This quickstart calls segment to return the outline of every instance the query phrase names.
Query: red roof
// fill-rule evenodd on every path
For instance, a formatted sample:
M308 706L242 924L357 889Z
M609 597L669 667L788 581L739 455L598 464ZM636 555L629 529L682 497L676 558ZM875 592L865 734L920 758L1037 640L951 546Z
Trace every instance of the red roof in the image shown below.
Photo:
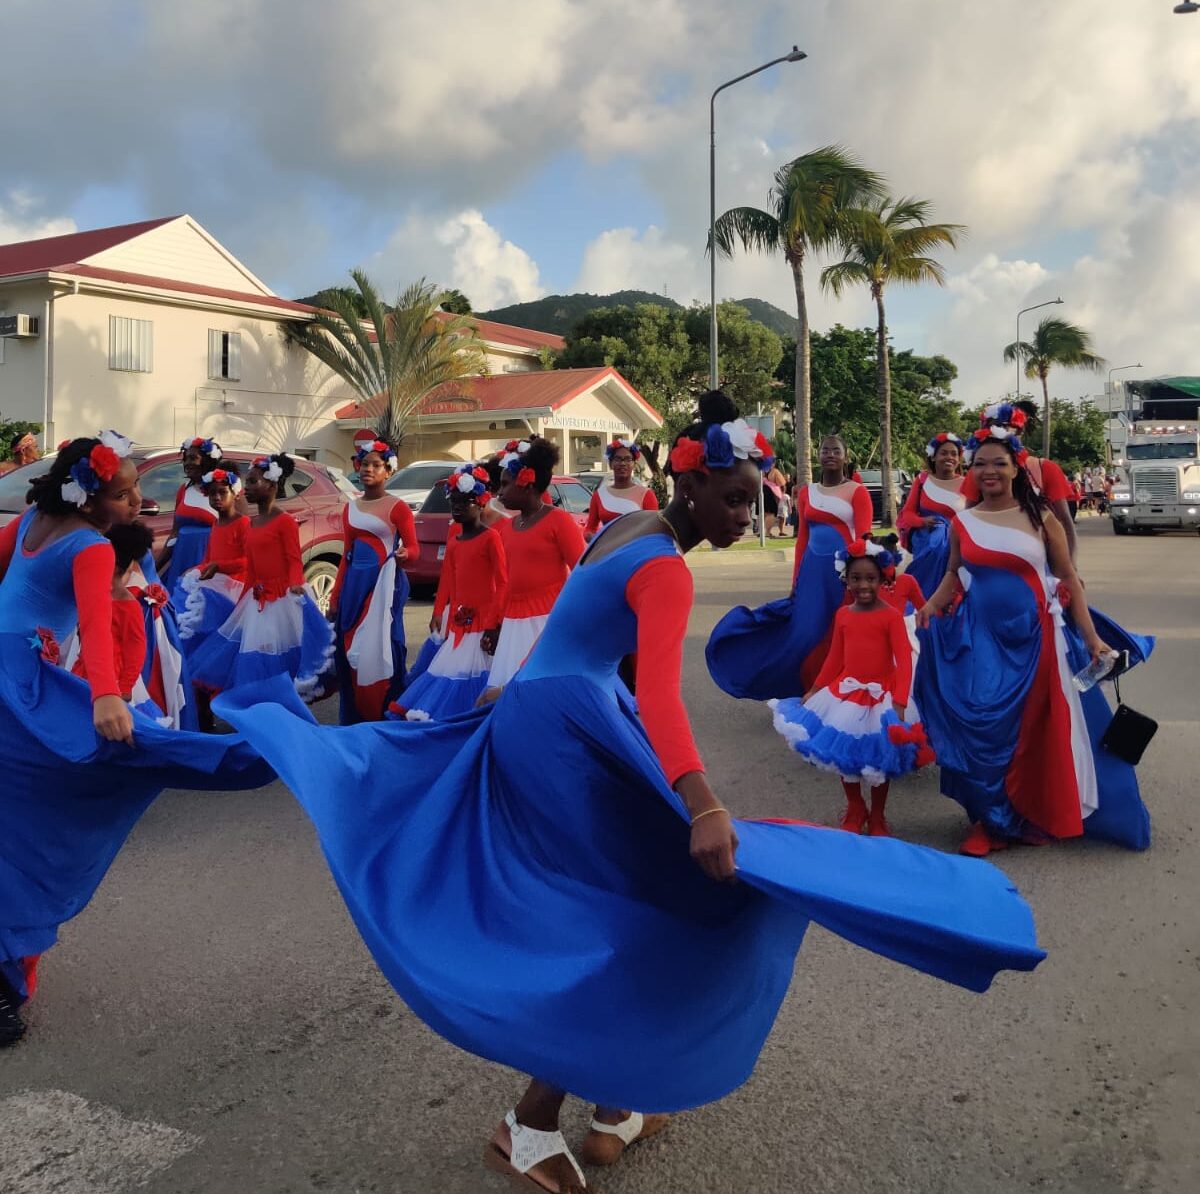
M170 222L179 217L167 217L131 224L4 245L0 245L0 277L56 270L87 258Z
M256 292L246 292L140 274L108 269L80 264L65 265L56 271L69 275L109 281L157 289L181 292L256 304L297 313L312 313L317 309L310 305Z
M532 348L548 347L557 351L564 349L567 343L561 335L495 322L471 315L467 316L477 325L479 338L491 343L511 345L519 347ZM448 318L453 318L447 313L443 313Z
M658 424L662 416L612 367L508 373L449 384L434 392L421 406L421 415L468 413L475 411L556 410L606 378L615 377L641 408ZM365 403L353 402L337 410L335 418L350 420L370 420L382 411L385 399L381 394Z

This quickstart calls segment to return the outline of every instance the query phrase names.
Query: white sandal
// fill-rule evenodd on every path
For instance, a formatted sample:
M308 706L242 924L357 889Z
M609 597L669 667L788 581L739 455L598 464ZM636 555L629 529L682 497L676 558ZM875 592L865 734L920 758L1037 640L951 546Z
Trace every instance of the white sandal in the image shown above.
M669 1122L669 1116L663 1115L645 1116L638 1112L631 1112L626 1119L616 1124L608 1124L592 1118L589 1137L585 1139L581 1153L586 1164L600 1166L613 1165L631 1144L643 1139L649 1139L663 1130ZM612 1148L608 1141L615 1137L619 1142L619 1148Z
M555 1190L529 1175L529 1171L555 1156L562 1155L570 1162L578 1176L581 1188L588 1188L582 1169L569 1149L560 1131L542 1131L520 1124L514 1111L509 1111L504 1118L510 1135L510 1150L507 1157L495 1142L489 1142L484 1155L485 1168L507 1177L522 1188L540 1194L559 1194Z

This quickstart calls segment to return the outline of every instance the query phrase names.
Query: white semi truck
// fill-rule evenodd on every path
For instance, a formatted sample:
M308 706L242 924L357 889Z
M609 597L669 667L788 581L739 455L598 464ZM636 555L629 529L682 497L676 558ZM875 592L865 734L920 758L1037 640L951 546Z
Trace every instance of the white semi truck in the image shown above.
M1143 407L1129 425L1111 505L1111 524L1115 535L1170 529L1200 529L1200 400L1176 392L1168 397L1158 388L1153 399L1145 393Z

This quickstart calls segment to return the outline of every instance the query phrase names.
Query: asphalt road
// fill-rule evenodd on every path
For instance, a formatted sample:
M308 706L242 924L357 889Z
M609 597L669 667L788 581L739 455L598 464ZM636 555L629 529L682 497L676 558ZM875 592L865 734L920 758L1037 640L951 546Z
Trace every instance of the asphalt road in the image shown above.
M1140 772L1155 824L1155 845L1143 855L1091 843L1008 851L997 859L1031 901L1049 958L1033 975L1003 975L984 997L960 992L811 929L787 1001L752 1081L725 1102L677 1117L665 1135L634 1150L600 1184L610 1193L966 1191L1180 1191L1200 1188L1196 1131L1200 1092L1200 946L1194 759L1200 704L1200 544L1195 537L1113 538L1104 519L1081 522L1081 563L1092 601L1132 628L1159 635L1157 655L1122 686L1126 700L1163 723ZM458 1052L426 1030L392 993L367 956L331 883L306 820L280 784L253 794L165 794L142 821L94 901L45 960L25 1042L0 1054L0 1192L102 1194L138 1188L157 1194L337 1191L463 1194L507 1189L479 1166L486 1136L523 1087L521 1077ZM840 810L837 783L806 768L777 741L764 708L723 697L703 671L706 633L730 604L776 597L788 585L789 565L725 557L697 562L697 599L687 651L685 693L716 788L739 813L833 820ZM953 850L965 824L925 775L896 785L889 813L900 836ZM564 1124L569 1140L581 1137L589 1109L571 1101ZM412 606L413 641L429 607Z

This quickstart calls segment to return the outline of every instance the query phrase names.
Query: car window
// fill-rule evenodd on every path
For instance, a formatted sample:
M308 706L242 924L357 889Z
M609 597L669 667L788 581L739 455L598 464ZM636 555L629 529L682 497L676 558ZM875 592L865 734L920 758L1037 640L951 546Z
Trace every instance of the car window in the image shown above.
M403 489L424 489L432 487L440 480L448 476L455 466L453 462L435 463L411 465L401 469L388 481L387 488L392 490Z
M449 514L449 493L445 486L436 483L420 505L420 514Z
M284 483L284 491L281 496L285 498L292 498L297 497L304 493L313 482L313 475L298 466L293 473Z
M325 465L326 471L336 487L345 497L352 499L361 496L360 490L355 487L345 473L335 466Z
M586 514L590 508L591 492L583 485L577 482L563 482L553 484L555 503L571 513Z
M172 513L174 509L177 492L185 480L182 464L178 459L153 466L139 475L139 484L144 504L156 503L162 513Z
M26 504L25 499L30 483L34 478L45 474L48 470L51 460L44 460L20 467L5 474L0 479L0 509L13 512L21 512Z

